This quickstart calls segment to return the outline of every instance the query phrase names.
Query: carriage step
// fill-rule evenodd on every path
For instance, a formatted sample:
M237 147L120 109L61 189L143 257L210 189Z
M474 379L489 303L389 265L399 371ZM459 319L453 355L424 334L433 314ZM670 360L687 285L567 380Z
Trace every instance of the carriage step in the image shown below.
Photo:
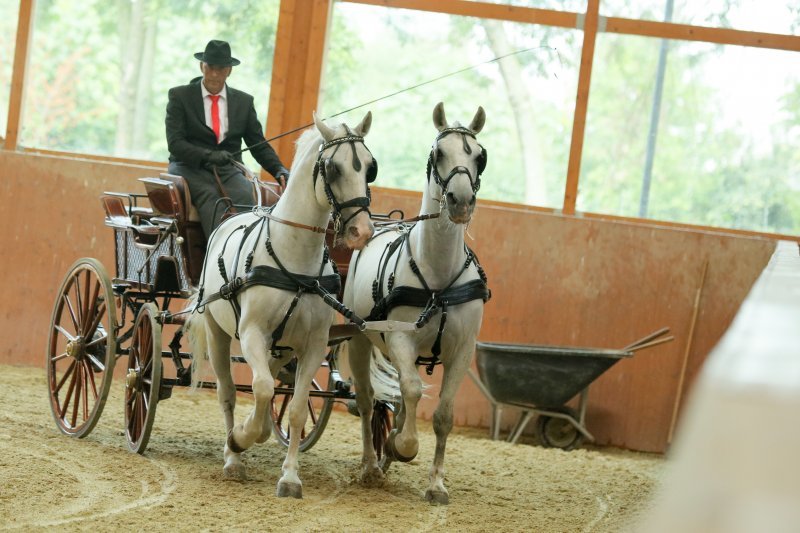
M162 383L162 385L159 391L159 395L158 402L171 398L173 388L172 385Z

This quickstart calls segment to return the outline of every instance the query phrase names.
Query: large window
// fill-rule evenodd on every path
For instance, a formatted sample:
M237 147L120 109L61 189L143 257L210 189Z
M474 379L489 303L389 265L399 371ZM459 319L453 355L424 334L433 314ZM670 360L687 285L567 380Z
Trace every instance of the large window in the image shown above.
M16 34L19 3L15 1L0 2L0 57L4 58L0 63L0 137L5 137L7 126L8 108L13 67L13 59L15 51Z
M769 232L796 233L800 230L800 76L800 53L686 42L667 42L663 55L663 95L658 102L660 39L599 34L596 48L578 200L578 210Z
M369 108L374 114L373 129L367 142L381 165L379 185L415 190L422 190L428 153L436 132L431 117L435 104L444 101L447 119L468 125L479 105L485 107L487 123L478 140L488 149L489 163L482 182L481 198L557 207L562 206L582 35L580 31L344 3L335 3L323 76L320 108L323 116L329 116L362 103L462 70L457 74L390 97L333 120L355 124ZM507 56L498 61L488 62L499 56Z
M20 142L23 146L162 161L167 159L164 120L168 89L200 75L198 63L192 54L203 50L208 40L216 38L230 41L233 55L242 61L229 78L230 85L253 94L262 124L266 117L279 0L226 3L186 0L178 3L153 0L128 0L112 3L101 0L41 0L36 3L33 40L27 74L25 108Z

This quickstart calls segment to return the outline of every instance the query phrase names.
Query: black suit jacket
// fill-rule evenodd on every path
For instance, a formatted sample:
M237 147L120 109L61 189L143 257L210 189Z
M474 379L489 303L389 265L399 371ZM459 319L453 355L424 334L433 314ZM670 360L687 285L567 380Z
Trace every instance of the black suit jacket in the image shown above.
M232 153L241 150L242 139L248 147L261 143L250 151L256 160L266 171L275 176L284 167L272 146L264 142L263 129L257 117L252 96L227 85L228 130L222 142L217 145L215 132L206 125L200 77L187 84L170 89L165 122L168 147L171 161L183 163L196 167L200 167L205 164L210 150L221 149ZM236 155L236 159L241 162L241 155Z

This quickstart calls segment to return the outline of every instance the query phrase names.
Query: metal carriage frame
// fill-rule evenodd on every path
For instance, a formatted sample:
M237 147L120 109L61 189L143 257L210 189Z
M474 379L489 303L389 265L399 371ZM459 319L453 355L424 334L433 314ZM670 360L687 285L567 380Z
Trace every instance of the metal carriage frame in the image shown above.
M181 349L182 328L186 315L184 311L174 312L169 308L173 302L189 299L200 277L206 243L185 182L181 177L163 173L157 178L141 178L147 194L107 192L101 198L105 213L105 224L114 232L116 277L111 278L100 261L90 257L79 259L70 267L59 288L52 314L46 362L48 378L49 401L54 419L60 431L74 437L85 437L93 430L103 410L113 380L116 361L126 356L125 387L125 432L128 449L142 454L148 445L158 402L169 399L175 386L186 387L191 385L192 354ZM335 401L347 402L351 414L355 396L349 382L342 379L338 369L336 345L353 334L353 326L338 325L331 328L328 354L321 370L325 378L313 381L309 399L309 420L301 437L300 451L309 450L322 435ZM288 418L283 418L293 393L294 369L291 362L278 374L271 409L272 430L278 441L287 447L289 440ZM384 467L388 467L389 460L382 450L393 424L393 406L382 402L375 409L372 422L376 437L374 445ZM256 197L261 205L272 205L280 195L280 187L253 179ZM346 275L351 252L331 248L341 275ZM176 330L166 351L161 341L164 326L174 326ZM164 360L172 361L175 376L165 377ZM236 384L237 392L252 393L251 384ZM200 382L200 388L217 388L214 382ZM231 356L232 362L245 363L244 357ZM141 205L146 198L150 206Z

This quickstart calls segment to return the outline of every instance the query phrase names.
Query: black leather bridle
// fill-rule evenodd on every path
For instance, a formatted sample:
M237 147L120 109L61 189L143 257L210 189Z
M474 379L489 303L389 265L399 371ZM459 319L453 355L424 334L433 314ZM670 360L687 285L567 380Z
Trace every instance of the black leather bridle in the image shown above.
M488 159L488 154L486 149L478 142L481 151L477 159L477 172L474 178L466 167L462 166L457 166L452 169L446 178L442 178L437 168L438 144L441 139L451 133L461 134L464 151L468 154L472 154L472 150L466 138L467 136L471 137L477 141L475 133L471 130L465 127L452 127L441 130L434 141L428 160L427 169L428 181L432 173L436 184L442 189L443 196L446 192L452 178L458 174L466 174L470 180L473 192L476 194L480 188L480 177L486 166Z
M331 140L319 146L319 154L313 170L313 184L315 189L318 175L323 176L324 188L328 201L332 208L335 232L340 235L348 223L361 212L365 211L370 214L369 208L371 201L371 195L369 184L376 180L378 169L377 161L374 157L366 172L367 195L363 197L356 197L340 203L336 198L331 188L330 184L338 178L340 173L333 158L341 145L346 143L350 145L353 155L352 161L353 169L357 172L361 170L362 164L356 152L355 143L360 143L369 151L364 142L364 137L353 134L347 127L347 136ZM343 210L352 207L358 208L342 222ZM324 151L331 147L336 147L330 157L323 157Z

